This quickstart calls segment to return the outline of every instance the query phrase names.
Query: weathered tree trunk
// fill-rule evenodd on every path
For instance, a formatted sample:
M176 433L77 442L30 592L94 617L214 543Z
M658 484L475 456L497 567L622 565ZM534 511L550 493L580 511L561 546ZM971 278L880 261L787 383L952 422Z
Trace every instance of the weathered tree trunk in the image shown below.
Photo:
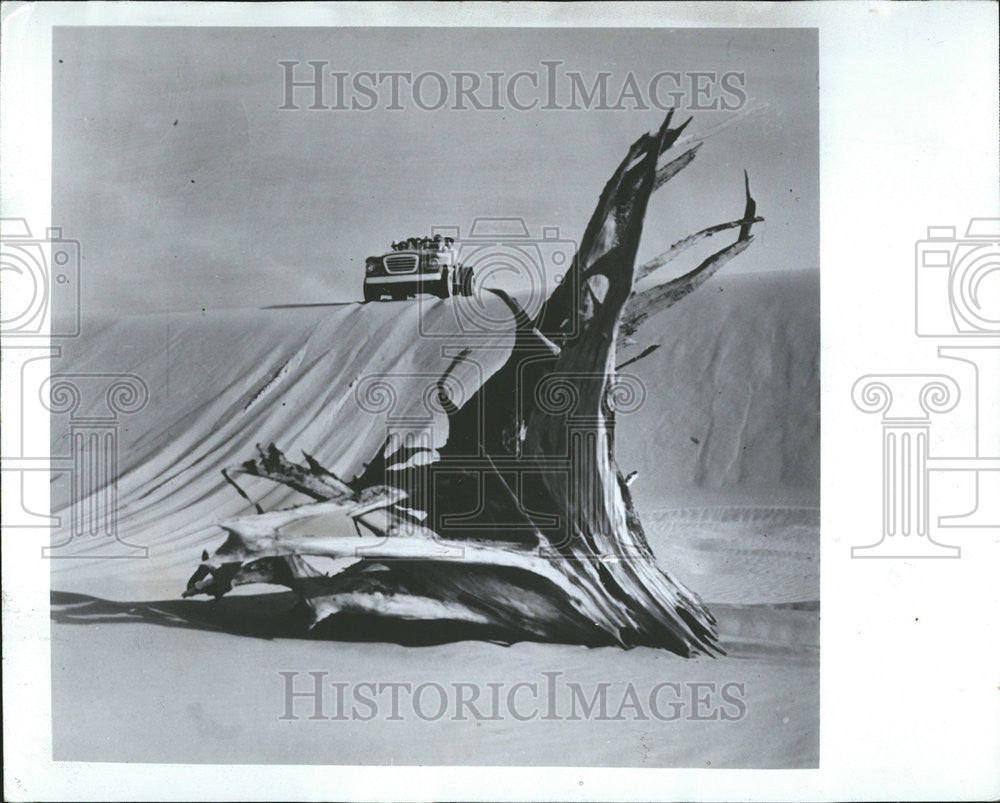
M649 275L695 242L739 226L738 239L683 276L635 295L636 257L649 196L694 160L697 145L659 168L660 157L676 142L685 126L670 128L670 114L658 132L637 139L603 191L571 267L533 321L508 295L494 290L513 310L517 336L509 360L460 407L447 394L447 376L469 354L462 352L437 382L438 401L449 417L449 437L435 464L406 467L413 450L381 451L359 478L344 483L306 455L306 465L291 463L273 445L225 475L243 494L232 475L253 474L287 484L318 503L223 522L229 538L211 557L206 553L185 594L223 594L236 584L265 581L286 585L298 592L309 612L309 623L335 636L403 639L410 642L481 638L507 642L530 639L604 645L661 647L686 656L719 652L714 619L698 597L656 564L614 453L615 412L639 405L645 390L636 377L615 374L616 343L632 336L651 313L677 302L750 243L755 211L747 180L747 205L742 218L687 237L640 271ZM309 562L319 557L332 559L333 572L324 575Z

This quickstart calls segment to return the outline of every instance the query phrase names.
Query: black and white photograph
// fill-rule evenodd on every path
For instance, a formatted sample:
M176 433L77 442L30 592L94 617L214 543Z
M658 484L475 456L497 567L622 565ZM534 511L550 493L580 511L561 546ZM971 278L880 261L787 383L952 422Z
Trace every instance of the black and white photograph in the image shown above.
M814 767L819 757L819 348L817 44L813 30L559 31L392 28L346 30L64 27L53 38L53 215L80 244L79 336L66 345L50 381L52 454L75 455L73 467L52 481L53 511L69 511L52 547L53 752L55 759L186 762ZM129 666L129 674L76 671L92 660Z
M50 215L40 221L6 197L3 212L5 431L39 408L47 426L4 438L5 531L20 527L46 583L29 607L44 625L46 760L71 768L117 766L158 777L174 768L354 768L344 790L266 785L245 793L221 780L144 795L398 799L531 796L531 791L364 788L364 774L414 768L566 771L565 791L537 792L540 800L579 795L696 799L696 787L586 787L583 772L693 770L716 780L727 770L822 771L839 711L828 681L875 668L875 657L828 644L829 588L851 594L845 568L861 573L970 566L976 546L962 532L997 533L988 504L996 468L986 399L993 377L997 219L981 206L949 233L916 219L917 250L903 241L900 273L917 288L917 337L936 275L976 316L938 315L956 333L935 372L881 358L876 337L848 364L834 347L880 299L860 268L827 259L830 237L849 250L852 233L824 222L846 202L825 200L851 150L830 151L820 125L849 126L824 99L823 26L707 12L706 25L638 15L607 24L611 4L573 8L573 23L513 8L509 22L459 24L442 3L428 17L349 4L351 24L336 23L339 4L291 5L284 21L249 20L244 4L167 4L157 13L57 17L47 33ZM947 413L975 424L976 445L955 447L957 428L935 423ZM770 798L824 799L823 787L785 787ZM864 532L846 527L840 511L866 505ZM6 785L10 799L50 799L30 786ZM833 631L862 633L834 602ZM843 503L851 474L866 490ZM8 41L4 58L32 61ZM967 371L944 377L951 356Z

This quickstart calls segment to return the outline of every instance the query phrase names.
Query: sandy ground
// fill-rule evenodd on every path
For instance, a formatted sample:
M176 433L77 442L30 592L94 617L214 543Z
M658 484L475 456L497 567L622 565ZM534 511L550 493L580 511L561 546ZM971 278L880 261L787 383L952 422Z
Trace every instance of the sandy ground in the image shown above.
M460 643L414 648L389 643L329 642L288 636L290 597L259 586L217 602L177 598L202 549L219 545L218 519L247 511L246 504L220 479L218 468L249 456L255 442L274 441L294 457L303 448L343 475L355 472L384 438L384 413L359 413L354 394L359 381L377 372L434 373L448 364L435 331L462 345L448 301L422 313L414 303L229 312L92 322L63 362L77 371L128 371L143 377L151 393L146 408L121 421L118 535L151 548L147 560L68 559L52 561L53 744L57 760L361 764L482 764L737 767L815 767L819 724L818 277L810 273L718 279L678 307L675 319L643 327L662 336L663 348L629 368L647 384L650 402L630 421L619 422L619 460L624 471L638 469L635 497L657 558L711 604L728 656L691 661L657 650L590 649L568 645ZM336 685L398 683L443 685L446 711L437 716L437 696L429 694L424 717L404 705L397 721L381 694L372 719L336 719ZM486 695L491 683L505 696L517 682L538 684L541 703L527 687L495 718L458 710L456 684L472 684ZM310 672L322 673L325 719L310 719L313 703L300 697L285 720L287 675L298 691L311 685ZM498 364L511 339L502 325L490 340L475 339L485 371ZM569 684L578 684L588 698L605 689L608 715L575 713ZM294 501L288 494L257 487L248 490L268 508ZM69 546L77 556L94 555L102 544L93 540ZM53 425L54 454L66 451L65 430ZM649 695L658 688L662 719L649 709ZM557 694L547 698L547 673L558 673ZM641 705L621 707L631 683ZM66 482L56 481L52 497L66 499ZM404 399L410 377L396 388Z
M255 637L215 631L169 617L179 603L118 606L59 595L56 599L57 622L53 627L54 759L64 760L194 763L485 764L576 766L815 767L818 751L818 644L814 610L715 607L730 654L727 658L686 660L661 651L601 649L524 643L506 647L472 641L416 649L389 644L341 643ZM324 672L323 682L442 683L449 692L447 712L438 720L439 697L428 691L421 718L402 699L399 721L391 721L387 694L379 695L379 716L371 721L338 721L333 687L326 687L323 720L309 720L316 710L311 699L294 700L293 720L286 720L286 681L281 672L292 672L296 691L313 688L310 672ZM526 691L511 709L502 704L500 721L479 720L455 707L454 683L504 683L503 698L515 681L535 682L545 692L548 673L558 672L557 719L545 721L549 703L534 704ZM674 700L684 705L678 721L661 721L647 703L656 684L671 683L745 683L745 717L722 722L721 713L739 714L737 706L718 707L718 695L702 692L706 703L695 710L689 685L660 692L658 712L670 717ZM574 720L567 683L576 682L590 699L601 683L609 683L607 720L596 716ZM630 679L637 690L641 708L624 710L621 721L613 720ZM236 598L220 603L230 609L238 605ZM514 713L537 718L519 723ZM720 719L693 722L694 715ZM488 718L492 712L488 705L478 708Z

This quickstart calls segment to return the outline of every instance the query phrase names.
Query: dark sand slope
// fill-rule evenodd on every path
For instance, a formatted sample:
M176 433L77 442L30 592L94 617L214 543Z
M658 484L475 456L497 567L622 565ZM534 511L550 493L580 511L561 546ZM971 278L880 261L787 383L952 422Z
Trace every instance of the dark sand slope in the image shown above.
M353 388L364 375L381 372L441 373L450 361L437 339L415 337L422 308L425 331L451 332L450 345L486 346L475 353L487 374L506 358L511 332L465 343L452 307L462 301L270 310L241 310L87 322L83 340L67 345L61 365L78 372L131 372L145 379L151 398L145 409L122 420L118 526L121 538L150 547L147 560L53 560L53 705L55 758L177 762L621 764L659 766L812 766L818 759L818 274L744 274L731 267L662 318L645 323L639 347L622 352L621 362L663 333L661 349L627 368L647 384L644 408L618 422L618 455L622 471L640 471L632 489L658 561L705 598L718 619L727 658L687 660L660 651L604 649L522 643L509 647L469 641L413 649L387 642L335 642L289 637L280 606L260 599L261 586L213 603L176 599L202 549L217 546L222 536L212 522L251 510L218 473L223 466L252 457L254 443L273 441L295 459L303 448L343 477L358 471L384 438L384 415L359 411ZM556 672L591 691L601 682L611 683L611 697L631 680L643 693L660 682L745 683L746 714L731 722L683 717L673 720L529 720L422 720L322 721L280 720L285 704L282 672L326 671L331 682L544 682L543 672ZM270 509L297 499L271 484L245 484L249 494ZM68 450L54 419L54 454ZM498 300L492 315L502 321L505 312ZM66 489L54 484L54 507ZM481 381L470 364L469 387Z

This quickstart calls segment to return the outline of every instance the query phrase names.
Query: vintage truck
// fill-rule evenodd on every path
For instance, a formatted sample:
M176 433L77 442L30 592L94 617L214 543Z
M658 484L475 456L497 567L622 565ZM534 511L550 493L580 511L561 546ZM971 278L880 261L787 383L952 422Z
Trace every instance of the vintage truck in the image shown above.
M393 244L393 249L379 256L370 256L366 259L363 295L365 302L380 300L387 295L393 300L402 300L425 292L443 298L453 295L472 295L473 272L471 266L459 265L452 240L438 238L413 238Z

